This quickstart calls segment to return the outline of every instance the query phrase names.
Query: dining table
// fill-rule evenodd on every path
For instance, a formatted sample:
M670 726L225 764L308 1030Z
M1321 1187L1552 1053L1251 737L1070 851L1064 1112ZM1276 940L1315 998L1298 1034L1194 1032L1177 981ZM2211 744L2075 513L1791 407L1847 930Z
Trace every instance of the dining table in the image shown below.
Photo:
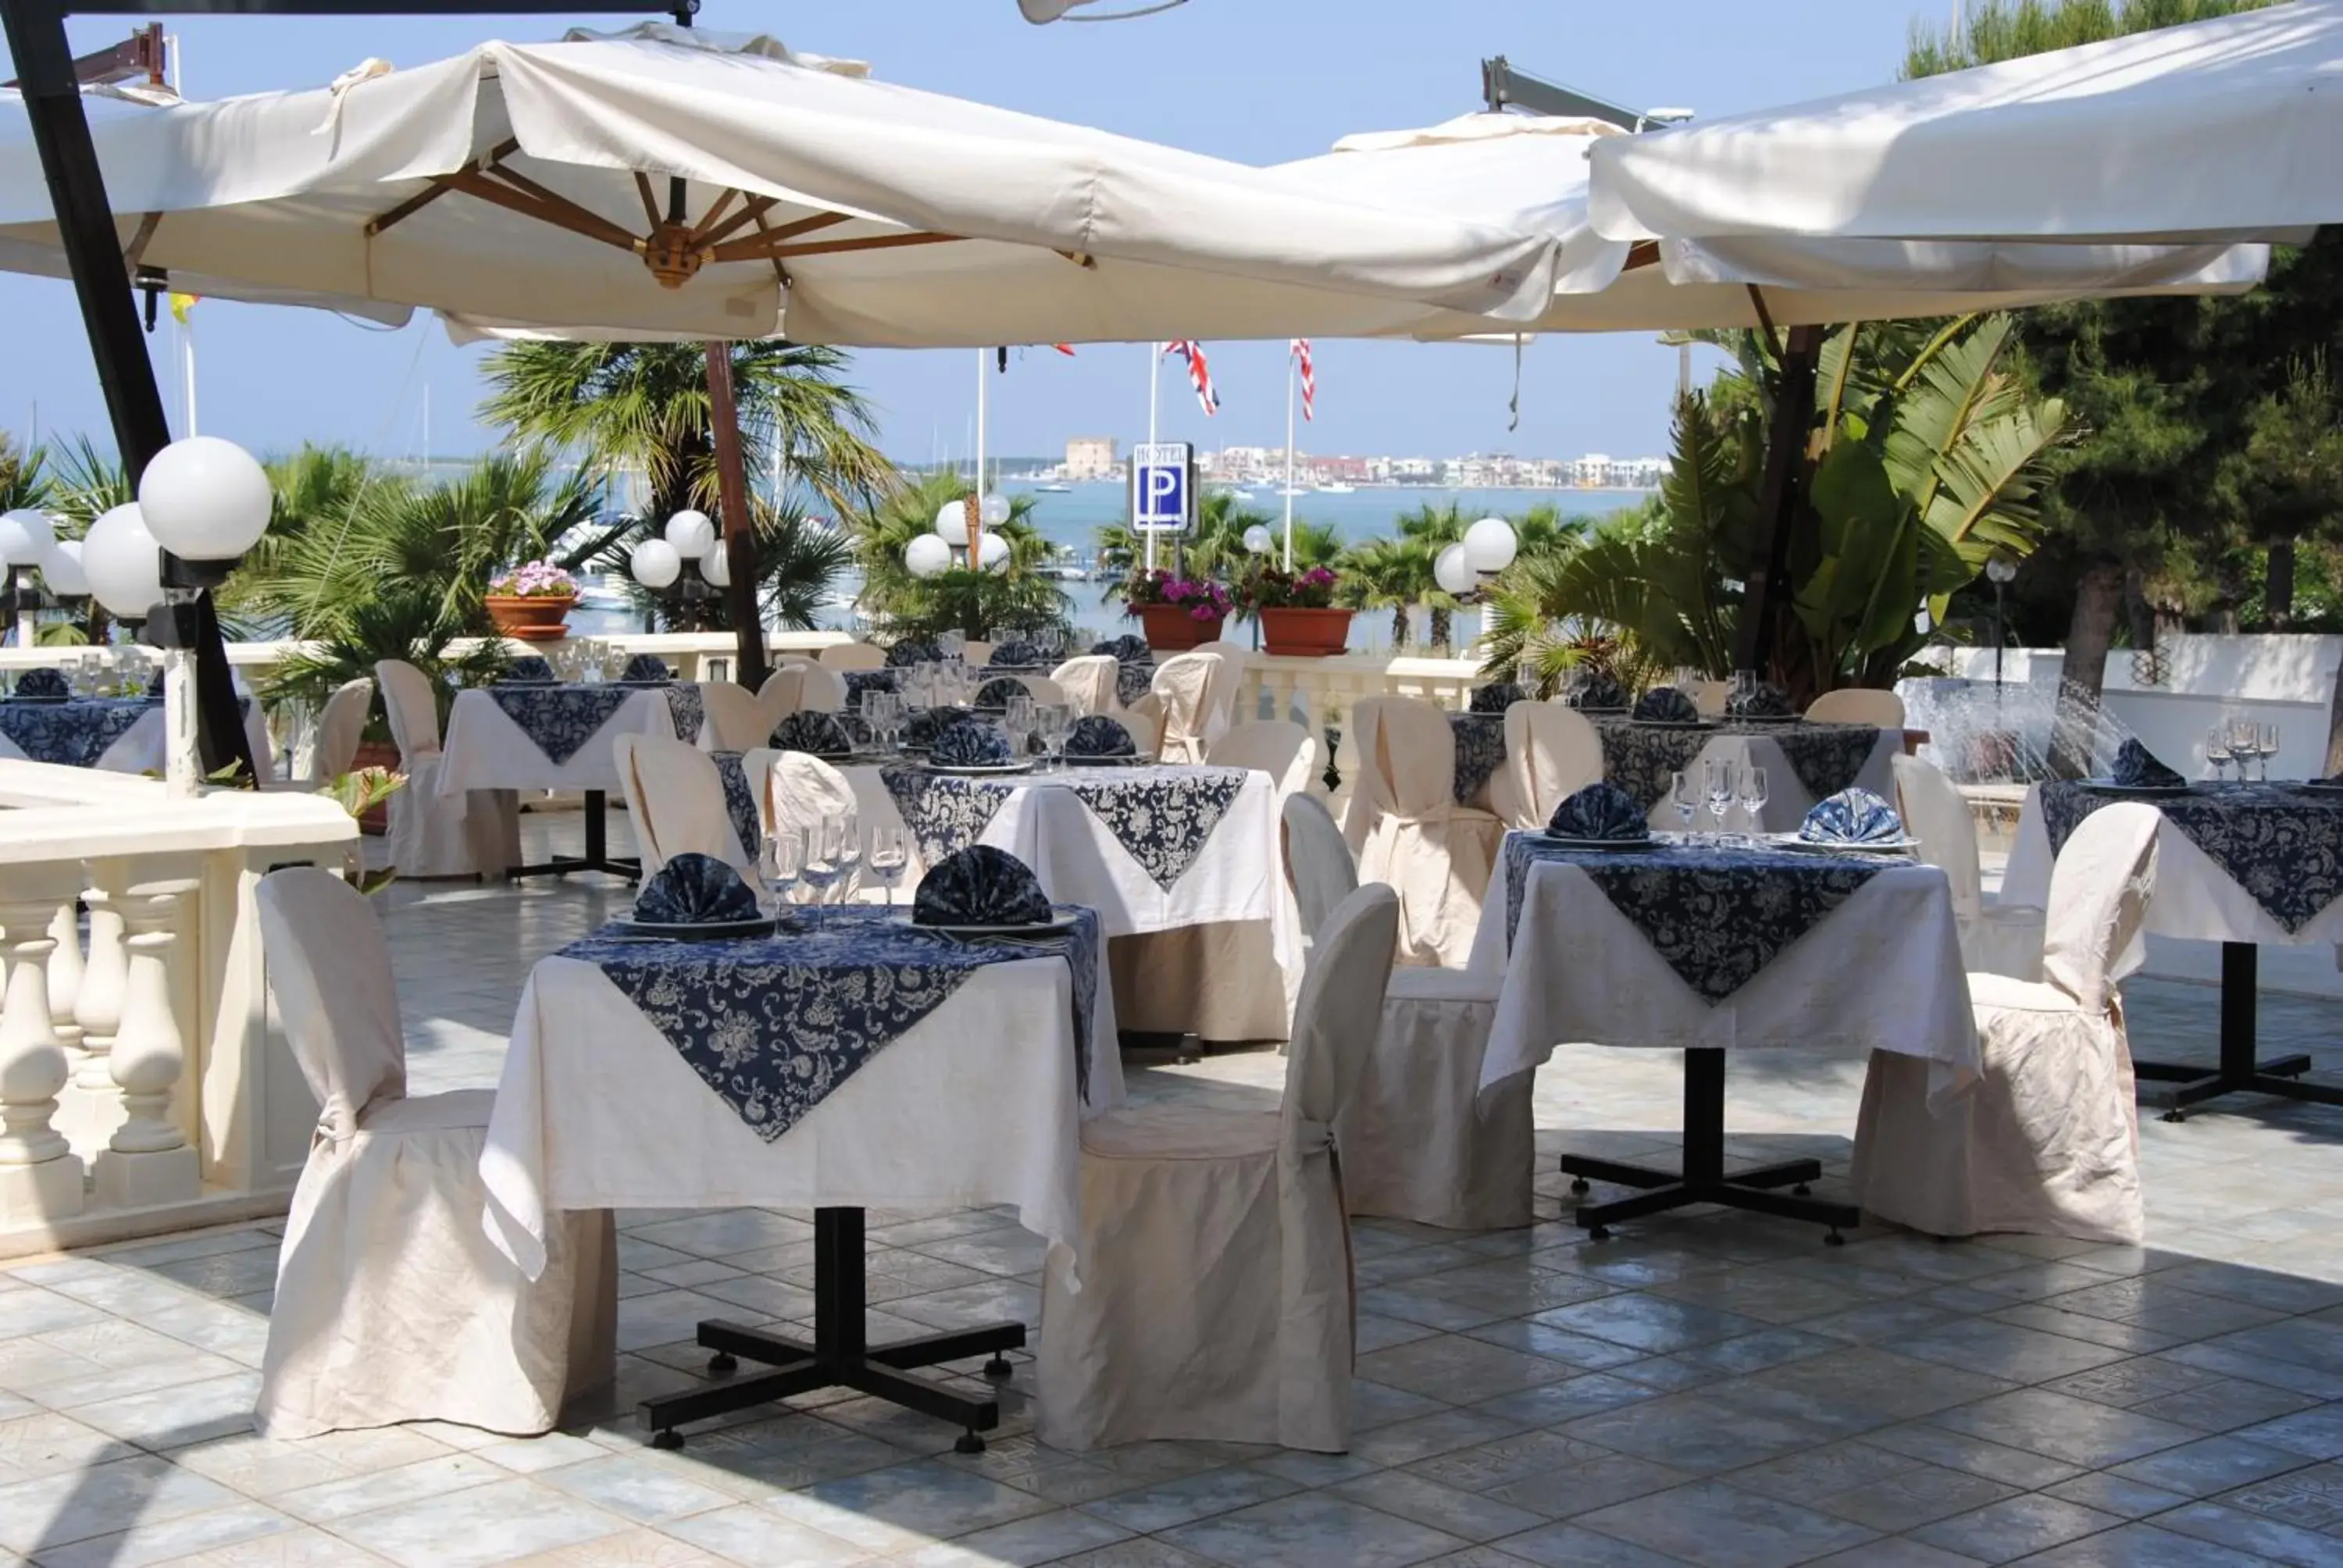
M71 696L61 699L12 697L0 700L0 758L134 774L166 772L168 739L163 699L158 693L123 696ZM249 695L238 694L245 731L260 783L271 782L274 776L272 748L262 710Z
M2002 881L2001 902L2046 909L2056 857L2077 825L2095 810L2124 799L2151 805L2160 813L2156 881L2143 924L2144 934L2221 944L2217 1055L2213 1064L2134 1060L2144 1099L2161 1108L2165 1121L2182 1122L2190 1108L2233 1093L2250 1092L2326 1105L2343 1105L2343 1088L2302 1080L2313 1063L2307 1054L2259 1059L2258 1039L2258 954L2260 947L2343 945L2343 789L2313 782L2203 780L2156 788L2121 788L2103 780L2079 779L2042 782L2028 789ZM2116 963L2118 975L2137 968L2145 953L2137 945Z
M512 680L457 691L449 712L437 789L443 795L493 789L579 791L583 795L585 840L581 856L556 855L543 862L514 867L506 873L509 879L593 871L634 879L640 874L638 859L612 857L608 851L607 809L608 793L621 790L612 743L620 734L667 735L703 747L709 739L704 700L699 685L686 682L561 682Z
M673 940L612 924L536 963L519 1001L481 1157L488 1240L532 1279L544 1271L548 1241L566 1211L602 1209L795 1208L813 1211L814 1317L810 1339L719 1319L697 1325L713 1382L642 1403L639 1416L659 1448L682 1447L686 1424L830 1386L849 1387L960 1425L959 1452L980 1452L1000 1407L914 1375L917 1369L981 1357L988 1376L1006 1377L1005 1352L1026 1344L1027 1326L1011 1322L877 1345L867 1340L866 1210L1008 1204L1060 1262L1077 1271L1080 1131L1084 1119L1121 1103L1124 1090L1099 916L1060 905L1051 927L973 932L917 925L901 908L786 908L779 930L708 940ZM735 1377L744 1359L767 1370Z
M1725 1165L1726 1061L1732 1052L1899 1053L1929 1060L1931 1101L1962 1092L1978 1074L1979 1052L1948 882L1943 871L1902 855L1840 847L1792 846L1770 836L1670 835L1598 848L1535 829L1507 834L1468 967L1503 979L1480 1084L1484 1103L1500 1086L1534 1070L1564 1043L1684 1052L1683 1158L1676 1171L1567 1153L1560 1163L1580 1195L1599 1181L1635 1190L1625 1198L1578 1207L1575 1220L1598 1241L1622 1221L1699 1202L1821 1223L1833 1245L1860 1217L1855 1207L1810 1196L1821 1164L1805 1158L1727 1174Z

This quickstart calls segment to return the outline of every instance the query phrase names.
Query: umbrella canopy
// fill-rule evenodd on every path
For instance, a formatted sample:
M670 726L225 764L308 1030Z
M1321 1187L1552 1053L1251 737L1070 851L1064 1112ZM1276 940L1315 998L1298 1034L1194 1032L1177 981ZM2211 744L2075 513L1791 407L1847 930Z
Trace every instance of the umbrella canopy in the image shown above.
M1614 239L1697 239L1732 261L1826 287L1838 281L1827 265L1783 267L1784 255L1748 245L1788 236L1923 241L2019 239L2136 244L2289 238L2343 216L2343 9L2323 0L2297 3L1655 134L1608 141L1593 149L1592 222Z
M1327 195L1267 171L866 79L858 68L793 55L770 39L726 39L652 26L537 45L495 43L414 70L356 72L329 90L252 96L114 116L92 128L131 262L277 292L437 308L459 317L563 328L906 347L1151 336L1134 313L1285 333L1289 290L1318 297L1317 330L1384 330L1435 308L1523 321L1553 297L1564 244L1553 234L1350 194ZM55 220L25 120L0 126L0 241L54 247Z

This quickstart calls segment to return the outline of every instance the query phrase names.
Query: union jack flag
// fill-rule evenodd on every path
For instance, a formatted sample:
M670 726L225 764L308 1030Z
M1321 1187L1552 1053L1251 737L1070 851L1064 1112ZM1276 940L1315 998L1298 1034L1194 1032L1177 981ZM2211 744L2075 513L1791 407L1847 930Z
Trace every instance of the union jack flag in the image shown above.
M1306 421L1314 421L1314 369L1311 342L1305 338L1292 339L1291 349L1298 363L1302 399L1301 406L1302 418Z
M1209 417L1216 414L1220 401L1212 379L1206 357L1200 345L1192 340L1177 340L1165 344L1163 353L1168 356L1177 355L1188 363L1191 380L1204 413Z

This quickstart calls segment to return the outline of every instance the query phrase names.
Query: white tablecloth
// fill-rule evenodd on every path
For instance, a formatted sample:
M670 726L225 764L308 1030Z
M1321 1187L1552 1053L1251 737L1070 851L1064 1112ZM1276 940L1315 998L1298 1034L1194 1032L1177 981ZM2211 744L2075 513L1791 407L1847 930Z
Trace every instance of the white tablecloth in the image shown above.
M2148 933L2184 940L2278 945L2324 945L2343 942L2343 900L2332 904L2298 930L2290 933L2217 863L2167 819L2159 830L2156 883L2143 930ZM2001 886L2000 901L2046 909L2054 860L2036 785L2027 792ZM2118 975L2137 969L2142 951L2137 943L2117 963Z
M1298 974L1301 959L1299 920L1283 878L1282 829L1275 789L1266 774L1253 771L1195 859L1168 890L1158 883L1079 798L1043 774L1011 793L976 841L1001 849L1032 867L1051 900L1096 909L1109 938L1224 922L1268 921L1277 963ZM875 766L846 768L863 822L901 824L901 814ZM914 837L911 863L901 886L914 888L924 870Z
M691 1070L673 1045L592 963L553 956L536 964L518 1007L481 1160L491 1239L534 1279L543 1267L547 1230L560 1211L618 1208L1016 1205L1022 1226L1059 1246L1076 1239L1080 1124L1084 1116L1121 1103L1123 1087L1111 987L1098 986L1089 1051L1087 1105L1077 1093L1071 969L1055 956L983 966L921 1022L887 1046L775 1141L766 1142Z
M1943 1087L1956 1085L1976 1071L1978 1050L1947 880L1938 868L1906 863L1880 871L1731 996L1713 1006L1681 978L1593 880L1573 864L1541 862L1530 867L1510 954L1505 944L1507 911L1501 870L1478 928L1472 968L1505 974L1482 1078L1483 1091L1543 1064L1560 1043L1588 1043L1619 1047L1765 1049L1803 1047L1852 1054L1885 1050L1930 1059L1947 1067Z
M565 762L557 764L484 689L465 689L456 694L447 727L437 792L445 795L481 789L599 790L617 795L621 789L611 743L624 734L675 735L675 724L665 687L648 687L633 691L607 721Z
M98 769L133 774L163 774L166 769L167 735L163 707L158 705L142 716L100 755L95 765ZM274 780L274 759L264 712L257 699L248 699L243 725L261 783ZM4 735L0 735L0 759L25 760L27 755Z

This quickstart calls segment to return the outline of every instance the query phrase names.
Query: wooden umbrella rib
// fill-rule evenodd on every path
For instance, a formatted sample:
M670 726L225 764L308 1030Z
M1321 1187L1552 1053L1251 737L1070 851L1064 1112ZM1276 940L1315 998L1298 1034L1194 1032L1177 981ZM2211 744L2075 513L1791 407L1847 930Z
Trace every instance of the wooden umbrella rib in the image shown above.
M747 198L741 208L719 223L710 224L718 210L712 207L695 231L695 242L703 246L712 246L721 242L752 223L763 228L762 216L778 204L778 198L764 196Z
M558 198L549 203L477 172L447 177L454 188L522 216L632 253L639 253L638 238L597 216Z
M649 230L656 230L661 219L659 211L649 176L643 171L636 170L633 175Z
M450 182L454 176L433 176L429 188L401 203L367 223L364 231L367 237L376 236L434 202L455 187ZM493 163L517 151L519 145L517 138L505 141L491 150L485 159L476 159L465 164L456 172L459 175L475 173L486 163Z
M576 202L500 164L484 171L485 175L511 186L540 203L548 212L566 213L568 219L562 226L619 247L635 248L639 243L631 232Z
M1638 270L1656 265L1662 260L1658 242L1647 240L1632 244L1623 266L1623 272Z
M692 229L693 238L696 244L704 243L709 230L717 224L734 201L739 198L740 193L736 189L727 188L721 191Z
M768 256L779 283L785 294L793 288L793 281L786 267L778 257L771 256L769 251ZM765 220L761 208L751 215L757 227L769 243L773 231Z
M731 247L719 247L712 259L746 259L752 256L770 256L776 260L959 242L962 236L921 232L918 233L869 236L820 242L800 246L783 246L756 250L739 257L727 257L723 252Z

